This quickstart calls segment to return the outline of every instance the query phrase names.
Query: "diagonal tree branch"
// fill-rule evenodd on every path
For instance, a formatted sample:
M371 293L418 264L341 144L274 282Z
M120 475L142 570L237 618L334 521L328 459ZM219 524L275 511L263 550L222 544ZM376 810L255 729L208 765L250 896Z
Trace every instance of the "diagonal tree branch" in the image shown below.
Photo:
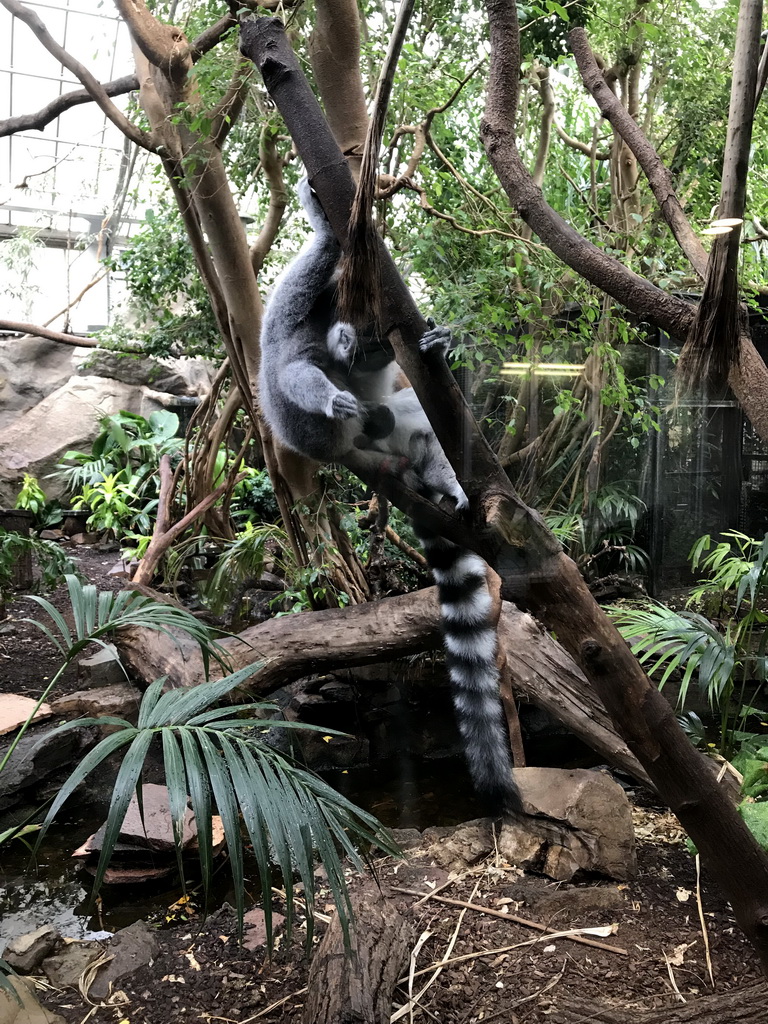
M87 92L109 119L132 141L144 149L154 152L154 147L148 135L130 121L112 102L104 86L81 64L59 44L55 41L38 15L17 0L0 0L3 6L14 16L28 25L44 47L83 84Z
M93 102L94 98L85 88L62 94L36 112L11 117L0 121L0 138L29 130L41 130L60 115L73 107L86 103ZM236 25L236 21L232 15L227 15L202 32L189 47L193 64L219 43L226 33ZM103 84L104 91L109 98L138 90L139 86L138 77L134 74L129 74Z
M583 28L575 28L569 34L569 40L584 84L592 95L603 117L609 121L616 132L636 157L646 176L663 215L680 247L699 276L705 278L708 255L689 223L675 192L671 174L662 162L650 141L607 83L596 61Z

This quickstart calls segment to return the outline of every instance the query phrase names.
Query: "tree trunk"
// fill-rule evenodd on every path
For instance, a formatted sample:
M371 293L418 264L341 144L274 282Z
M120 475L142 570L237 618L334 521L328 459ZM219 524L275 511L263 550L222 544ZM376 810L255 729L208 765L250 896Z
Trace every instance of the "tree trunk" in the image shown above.
M613 719L659 791L688 832L732 904L739 923L756 949L768 974L768 855L763 851L677 723L670 707L652 686L616 629L595 602L573 563L566 557L539 514L520 500L480 432L444 359L423 358L417 345L427 326L383 244L381 257L383 324L392 338L398 360L416 392L445 451L472 500L473 521L449 515L391 480L381 480L379 490L410 514L415 509L428 527L483 556L503 578L505 598L520 598L569 651L595 685ZM354 189L351 175L279 23L261 17L241 25L242 49L257 64L296 144L333 229L344 243ZM530 180L517 152L514 126L520 56L516 11L512 0L486 0L491 28L491 66L483 136L490 159L505 189L511 184L509 177ZM595 261L608 260L617 280L621 277L634 301L657 293L670 309L679 304L593 247ZM561 220L552 235L567 249L581 236ZM688 304L679 303L681 313L688 314ZM548 206L545 220L552 225Z
M308 990L303 1013L303 1024L389 1024L395 986L407 963L412 927L392 903L376 892L352 896L351 950L346 950L338 913L334 916L313 957L307 985Z

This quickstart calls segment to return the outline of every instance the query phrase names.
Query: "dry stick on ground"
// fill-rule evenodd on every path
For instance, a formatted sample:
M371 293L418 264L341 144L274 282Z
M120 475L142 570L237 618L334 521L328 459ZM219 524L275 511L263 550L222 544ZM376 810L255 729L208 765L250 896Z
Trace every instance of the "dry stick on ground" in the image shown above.
M678 1004L644 1013L635 1008L624 1010L613 1006L601 1008L592 1000L570 997L558 1001L547 1013L547 1020L554 1024L637 1024L761 1024L766 1018L766 1005L768 1001L768 985L760 982L715 996L699 997L684 1004Z
M556 933L556 929L531 920L473 903L430 894L430 899L449 905L461 907L499 918L549 934ZM562 934L563 938L623 956L630 955L626 949L602 942L598 940L579 935ZM425 894L417 891L392 886L392 891L424 898Z
M659 792L679 818L733 906L738 921L757 951L768 973L768 859L677 723L673 709L650 683L617 630L598 607L573 562L567 558L539 514L522 503L480 432L444 359L420 354L418 343L427 326L382 243L381 261L385 328L394 332L393 342L400 365L413 386L448 457L471 498L471 516L451 516L390 480L379 481L379 490L407 512L416 507L425 524L484 557L503 578L505 598L522 599L582 667ZM653 311L655 322L679 336L681 324L690 324L693 308L638 277L585 240L550 209L528 175L516 147L515 122L520 59L517 12L511 0L486 0L491 30L491 59L487 106L480 131L490 160L505 190L532 228L553 250L592 267L593 277L612 280L612 292L630 307ZM344 244L355 184L278 20L261 18L242 23L242 49L259 67L267 87L285 121L334 231Z

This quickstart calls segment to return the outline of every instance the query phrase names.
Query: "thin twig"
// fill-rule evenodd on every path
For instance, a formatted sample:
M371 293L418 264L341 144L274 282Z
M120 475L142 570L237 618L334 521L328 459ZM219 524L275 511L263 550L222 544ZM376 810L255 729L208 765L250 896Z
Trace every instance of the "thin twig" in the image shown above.
M697 852L695 860L696 868L696 896L698 912L701 927L707 966L711 984L713 989L715 988L708 933L704 916L701 894L700 875L700 857Z
M664 957L668 973L672 987L678 998L682 1003L686 1003L687 1001L680 991L677 984L672 967L672 965L665 951L662 950Z
M449 898L429 894L430 898L449 905L454 905L504 919L551 935L554 930L548 926L511 914L489 908L483 906ZM613 953L625 956L629 955L627 950L597 940L575 935L564 936L575 942L604 950ZM392 886L392 891L414 896L423 897L425 893Z

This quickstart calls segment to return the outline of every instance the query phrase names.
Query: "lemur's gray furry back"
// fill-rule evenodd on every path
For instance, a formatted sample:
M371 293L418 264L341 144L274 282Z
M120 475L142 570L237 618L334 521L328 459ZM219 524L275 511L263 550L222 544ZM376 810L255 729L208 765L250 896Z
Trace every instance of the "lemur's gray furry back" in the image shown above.
M306 178L299 185L299 196L316 235L280 276L266 306L261 337L260 403L269 426L285 446L317 461L345 463L347 457L365 461L377 473L397 462L407 466L402 479L433 500L451 496L459 509L467 506L467 499L412 388L393 391L398 368L387 348L359 344L355 328L337 321L332 280L341 254L339 245ZM439 591L447 663L459 725L473 782L495 810L512 815L520 811L520 796L514 783L505 718L500 704L495 631L490 623L491 600L486 581L486 566L482 559L415 523ZM447 350L451 334L444 328L433 328L422 337L421 350Z

